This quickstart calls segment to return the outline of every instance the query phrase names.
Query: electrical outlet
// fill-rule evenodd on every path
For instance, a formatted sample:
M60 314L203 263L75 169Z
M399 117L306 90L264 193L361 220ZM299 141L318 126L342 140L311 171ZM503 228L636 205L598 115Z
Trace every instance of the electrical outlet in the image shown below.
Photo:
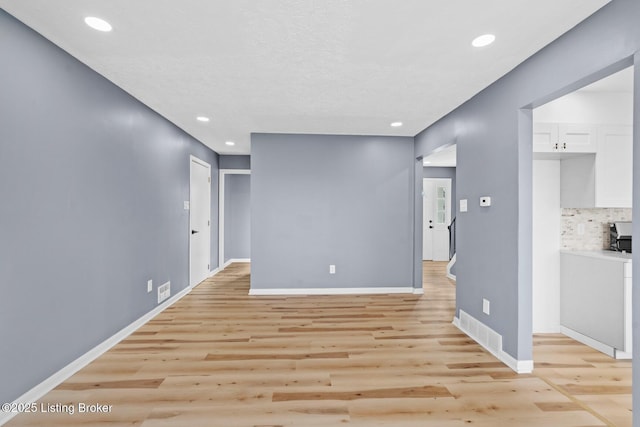
M329 268L329 273L331 274L335 274L336 272L336 266L334 265L330 265Z
M483 313L487 315L490 315L490 301L484 298L483 299Z
M147 291L148 293L152 292L153 288L153 284L152 280L148 280L147 285Z

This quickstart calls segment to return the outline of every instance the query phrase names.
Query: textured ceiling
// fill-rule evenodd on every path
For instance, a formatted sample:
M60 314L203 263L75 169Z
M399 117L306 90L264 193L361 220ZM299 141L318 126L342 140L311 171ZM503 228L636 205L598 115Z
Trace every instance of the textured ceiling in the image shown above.
M554 39L600 8L608 0L396 0L79 0L0 0L0 6L219 153L236 154L250 153L250 132L263 132L396 135L413 136L487 86ZM113 25L113 32L101 33L87 28L82 19L89 15L104 18ZM470 45L472 38L485 33L496 33L497 39L493 46L477 49ZM210 116L209 124L195 121L197 115ZM390 128L391 121L403 121L404 127ZM229 140L237 142L233 148L223 144Z

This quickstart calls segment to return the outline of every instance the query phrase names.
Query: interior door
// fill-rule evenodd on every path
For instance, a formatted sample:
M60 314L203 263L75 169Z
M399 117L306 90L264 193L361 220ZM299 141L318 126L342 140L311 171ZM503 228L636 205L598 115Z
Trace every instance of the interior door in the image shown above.
M425 178L423 181L423 260L444 261L449 261L449 232L448 227L451 221L451 179L444 179Z
M211 169L210 165L192 156L190 170L190 218L189 241L190 277L189 282L192 287L203 281L208 277L210 269L210 218L211 184L210 173Z

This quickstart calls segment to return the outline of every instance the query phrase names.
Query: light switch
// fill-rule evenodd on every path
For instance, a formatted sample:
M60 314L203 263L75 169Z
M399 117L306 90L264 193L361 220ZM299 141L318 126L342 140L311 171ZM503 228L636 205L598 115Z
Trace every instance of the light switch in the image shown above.
M184 210L189 210L190 208L190 202L188 201L184 201Z
M467 212L467 206L468 202L467 199L461 199L459 203L460 203L460 212Z
M483 313L487 315L490 315L490 301L484 298L483 299Z

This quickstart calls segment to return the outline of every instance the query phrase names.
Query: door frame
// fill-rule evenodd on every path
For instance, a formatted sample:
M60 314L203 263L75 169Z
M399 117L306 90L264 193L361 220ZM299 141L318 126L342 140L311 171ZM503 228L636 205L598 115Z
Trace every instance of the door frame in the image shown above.
M189 255L189 288L193 288L198 283L193 283L192 270L192 251L191 244L192 216L192 211L191 207L193 198L193 184L192 180L193 176L193 170L194 162L208 169L209 174L208 181L208 192L209 196L208 217L209 229L206 235L207 247L207 259L209 259L209 267L207 277L210 275L211 265L210 267L211 253L211 176L211 165L198 157L190 155L189 172L189 225L187 230L189 243L188 251Z
M245 175L251 175L251 169L219 169L219 201L218 205L219 209L218 234L219 238L218 239L218 264L220 271L226 267L224 259L225 245L225 201L225 177L230 174Z

